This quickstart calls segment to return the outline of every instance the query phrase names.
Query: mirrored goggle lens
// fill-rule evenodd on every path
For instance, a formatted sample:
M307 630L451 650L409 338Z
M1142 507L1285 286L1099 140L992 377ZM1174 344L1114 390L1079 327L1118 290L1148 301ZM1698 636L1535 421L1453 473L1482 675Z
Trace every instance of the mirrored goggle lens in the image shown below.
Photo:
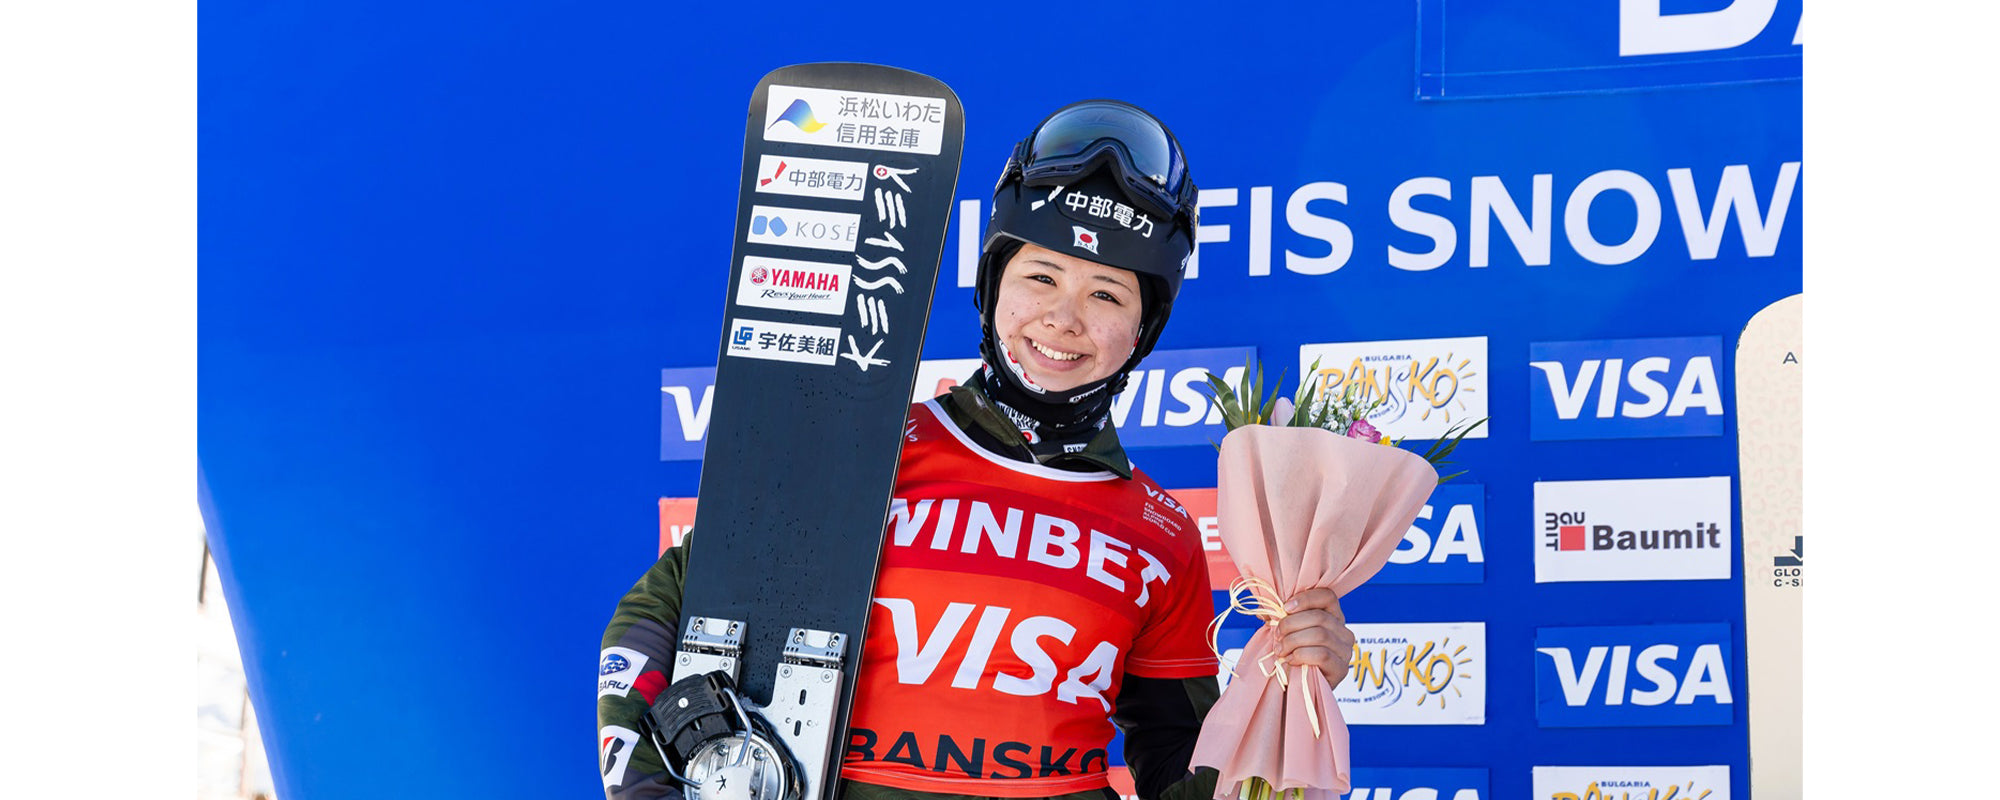
M1156 121L1132 108L1113 103L1093 102L1066 109L1050 119L1038 130L1029 154L1028 167L1047 161L1060 161L1081 155L1091 150L1093 144L1108 138L1121 142L1130 161L1127 167L1152 180L1170 193L1178 190L1185 171L1175 147L1165 131Z

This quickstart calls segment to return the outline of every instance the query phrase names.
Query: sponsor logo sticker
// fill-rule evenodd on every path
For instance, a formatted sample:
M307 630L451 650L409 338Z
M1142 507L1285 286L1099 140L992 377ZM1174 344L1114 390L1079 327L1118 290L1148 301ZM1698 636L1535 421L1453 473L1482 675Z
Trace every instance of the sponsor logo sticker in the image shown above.
M1541 628L1536 631L1536 715L1541 727L1727 725L1733 722L1733 691L1729 674L1731 631L1727 623Z
M948 103L942 98L775 85L769 90L763 136L764 140L865 150L936 155L942 151Z
M599 731L600 745L600 767L604 786L607 791L622 784L633 751L639 739L637 732L618 726L606 726Z
M1141 367L1131 371L1126 388L1112 400L1111 418L1124 447L1207 446L1221 441L1225 433L1221 412L1212 402L1204 375L1211 371L1233 384L1241 379L1246 364L1256 352L1252 347L1230 347L1180 350L1159 350L1147 356Z
M1716 436L1723 432L1724 403L1716 370L1722 359L1721 337L1698 337L1530 343L1530 431L1533 440L1552 440Z
M1082 226L1072 225L1074 237L1073 245L1094 255L1098 254L1098 238L1097 234Z
M711 367L661 369L661 461L702 459L706 431L713 406L715 368Z
M864 199L868 165L860 162L807 158L798 156L764 154L760 156L755 192L831 199L860 201Z
M781 207L754 205L745 241L752 243L854 253L861 219L859 214Z
M1537 582L1728 579L1731 575L1731 552L1734 546L1730 514L1730 477L1621 480L1537 482L1534 487L1534 510L1537 533L1535 570Z
M1371 582L1385 584L1453 584L1482 583L1484 579L1483 541L1485 488L1481 485L1454 482L1439 485L1422 508L1387 563Z
M1533 766L1533 798L1544 800L1730 800L1730 769L1728 765L1706 765L1702 766L1651 766L1629 767L1607 766Z
M1345 800L1484 800L1489 797L1489 772L1483 768L1370 768L1357 766L1352 770L1350 780L1351 790Z
M612 647L602 651L600 662L600 678L598 686L598 697L613 695L623 697L628 695L636 678L647 662L647 656L633 649L621 647Z
M729 356L832 366L836 362L839 328L736 318L731 320L725 343L725 354Z
M1415 623L1349 624L1357 639L1348 677L1334 689L1342 716L1350 724L1403 725L1484 725L1487 664L1484 622L1451 623Z
M845 313L852 268L846 264L812 262L755 256L745 256L736 293L736 303L741 305L835 316Z
M1304 344L1300 347L1299 373L1303 376L1318 362L1318 372L1312 376L1330 397L1352 389L1363 397L1381 401L1381 405L1367 419L1373 426L1394 439L1439 439L1453 424L1466 423L1488 416L1487 338L1473 337ZM1467 438L1486 438L1491 422L1470 433Z
M1774 587L1802 588L1803 584L1803 536L1794 536L1792 549L1773 558L1772 578Z

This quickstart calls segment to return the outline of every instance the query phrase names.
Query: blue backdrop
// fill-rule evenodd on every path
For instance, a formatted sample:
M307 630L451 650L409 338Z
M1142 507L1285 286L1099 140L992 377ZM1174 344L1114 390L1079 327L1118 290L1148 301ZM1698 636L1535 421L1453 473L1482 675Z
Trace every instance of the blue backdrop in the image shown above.
M700 462L665 458L661 369L712 367L721 320L744 111L757 78L783 64L835 60L882 62L935 75L957 90L969 117L959 201L984 201L1009 146L1052 108L1088 96L1120 97L1152 110L1176 129L1204 189L1204 241L1161 350L1246 349L1295 375L1302 344L1484 337L1483 389L1491 433L1459 451L1483 502L1484 567L1438 583L1371 583L1344 604L1352 622L1484 622L1486 705L1483 725L1356 726L1353 759L1366 768L1486 770L1438 773L1497 797L1527 797L1533 765L1729 765L1734 795L1748 797L1741 556L1724 579L1536 583L1535 482L1737 475L1733 343L1752 313L1801 289L1801 133L1797 0L1661 1L1656 19L1620 18L1619 4L1489 0L1288 6L1240 14L1197 3L1164 3L1074 15L770 2L752 8L615 2L569 8L513 1L305 4L216 1L200 6L200 453L203 506L281 796L288 800L380 796L582 797L595 795L592 672L610 609L656 554L659 496L693 496ZM1593 630L1660 623L1722 627L1735 703L1726 723L1537 716L1538 647L1571 642L1581 665ZM1616 409L1649 397L1633 378L1609 407L1622 422L1562 422L1544 361L1568 359L1560 390L1576 396L1582 362L1645 354L1618 340L1719 338L1720 426L1650 423ZM954 232L935 304L926 358L972 358L978 333ZM1214 450L1184 438L1133 452L1166 487L1213 487ZM1655 381L1677 392L1695 348L1673 346ZM1652 639L1630 631L1601 643L1644 648ZM1599 393L1570 398L1594 414Z

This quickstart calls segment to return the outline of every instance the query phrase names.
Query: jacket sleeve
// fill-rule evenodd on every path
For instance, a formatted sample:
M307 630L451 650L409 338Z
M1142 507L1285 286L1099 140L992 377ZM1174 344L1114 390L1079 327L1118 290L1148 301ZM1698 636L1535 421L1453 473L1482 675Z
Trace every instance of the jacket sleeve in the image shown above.
M1190 770L1191 755L1203 721L1220 694L1215 677L1181 678L1148 678L1127 674L1122 683L1112 720L1125 735L1124 758L1133 779L1137 795L1144 800L1211 800L1218 775L1212 768Z
M640 722L650 705L633 686L641 677L653 672L662 687L671 676L683 583L691 536L665 553L620 600L603 635L597 705L599 763L606 795L611 800L652 800L682 797L678 787L665 778L665 763L653 744L642 739Z

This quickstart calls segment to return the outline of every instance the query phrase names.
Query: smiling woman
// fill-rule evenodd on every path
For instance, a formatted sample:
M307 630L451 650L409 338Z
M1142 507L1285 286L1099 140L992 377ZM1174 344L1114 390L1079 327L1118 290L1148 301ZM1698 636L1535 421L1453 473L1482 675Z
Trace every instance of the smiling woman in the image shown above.
M1135 348L1141 320L1141 293L1137 276L1129 270L1110 267L1027 243L1008 261L1000 283L994 321L1007 365L1027 384L1058 393L1108 378L1127 362Z
M1125 731L1124 761L1138 798L1204 800L1215 795L1215 771L1191 771L1189 753L1217 689L1217 663L1203 632L1214 610L1197 523L1124 454L1110 403L1151 349L1168 319L1193 245L1198 195L1178 143L1158 119L1130 104L1097 99L1060 108L1015 147L998 183L975 282L975 303L981 314L981 365L961 386L909 410L855 691L841 781L846 800L938 800L968 796L1103 800L1115 725ZM684 796L655 743L640 741L647 680L660 682L675 659L682 577L689 576L692 533L667 551L624 599L604 635L599 716L611 800L665 800ZM1344 676L1352 642L1333 594L1303 596L1281 635L1288 663ZM703 537L732 535L717 527Z

